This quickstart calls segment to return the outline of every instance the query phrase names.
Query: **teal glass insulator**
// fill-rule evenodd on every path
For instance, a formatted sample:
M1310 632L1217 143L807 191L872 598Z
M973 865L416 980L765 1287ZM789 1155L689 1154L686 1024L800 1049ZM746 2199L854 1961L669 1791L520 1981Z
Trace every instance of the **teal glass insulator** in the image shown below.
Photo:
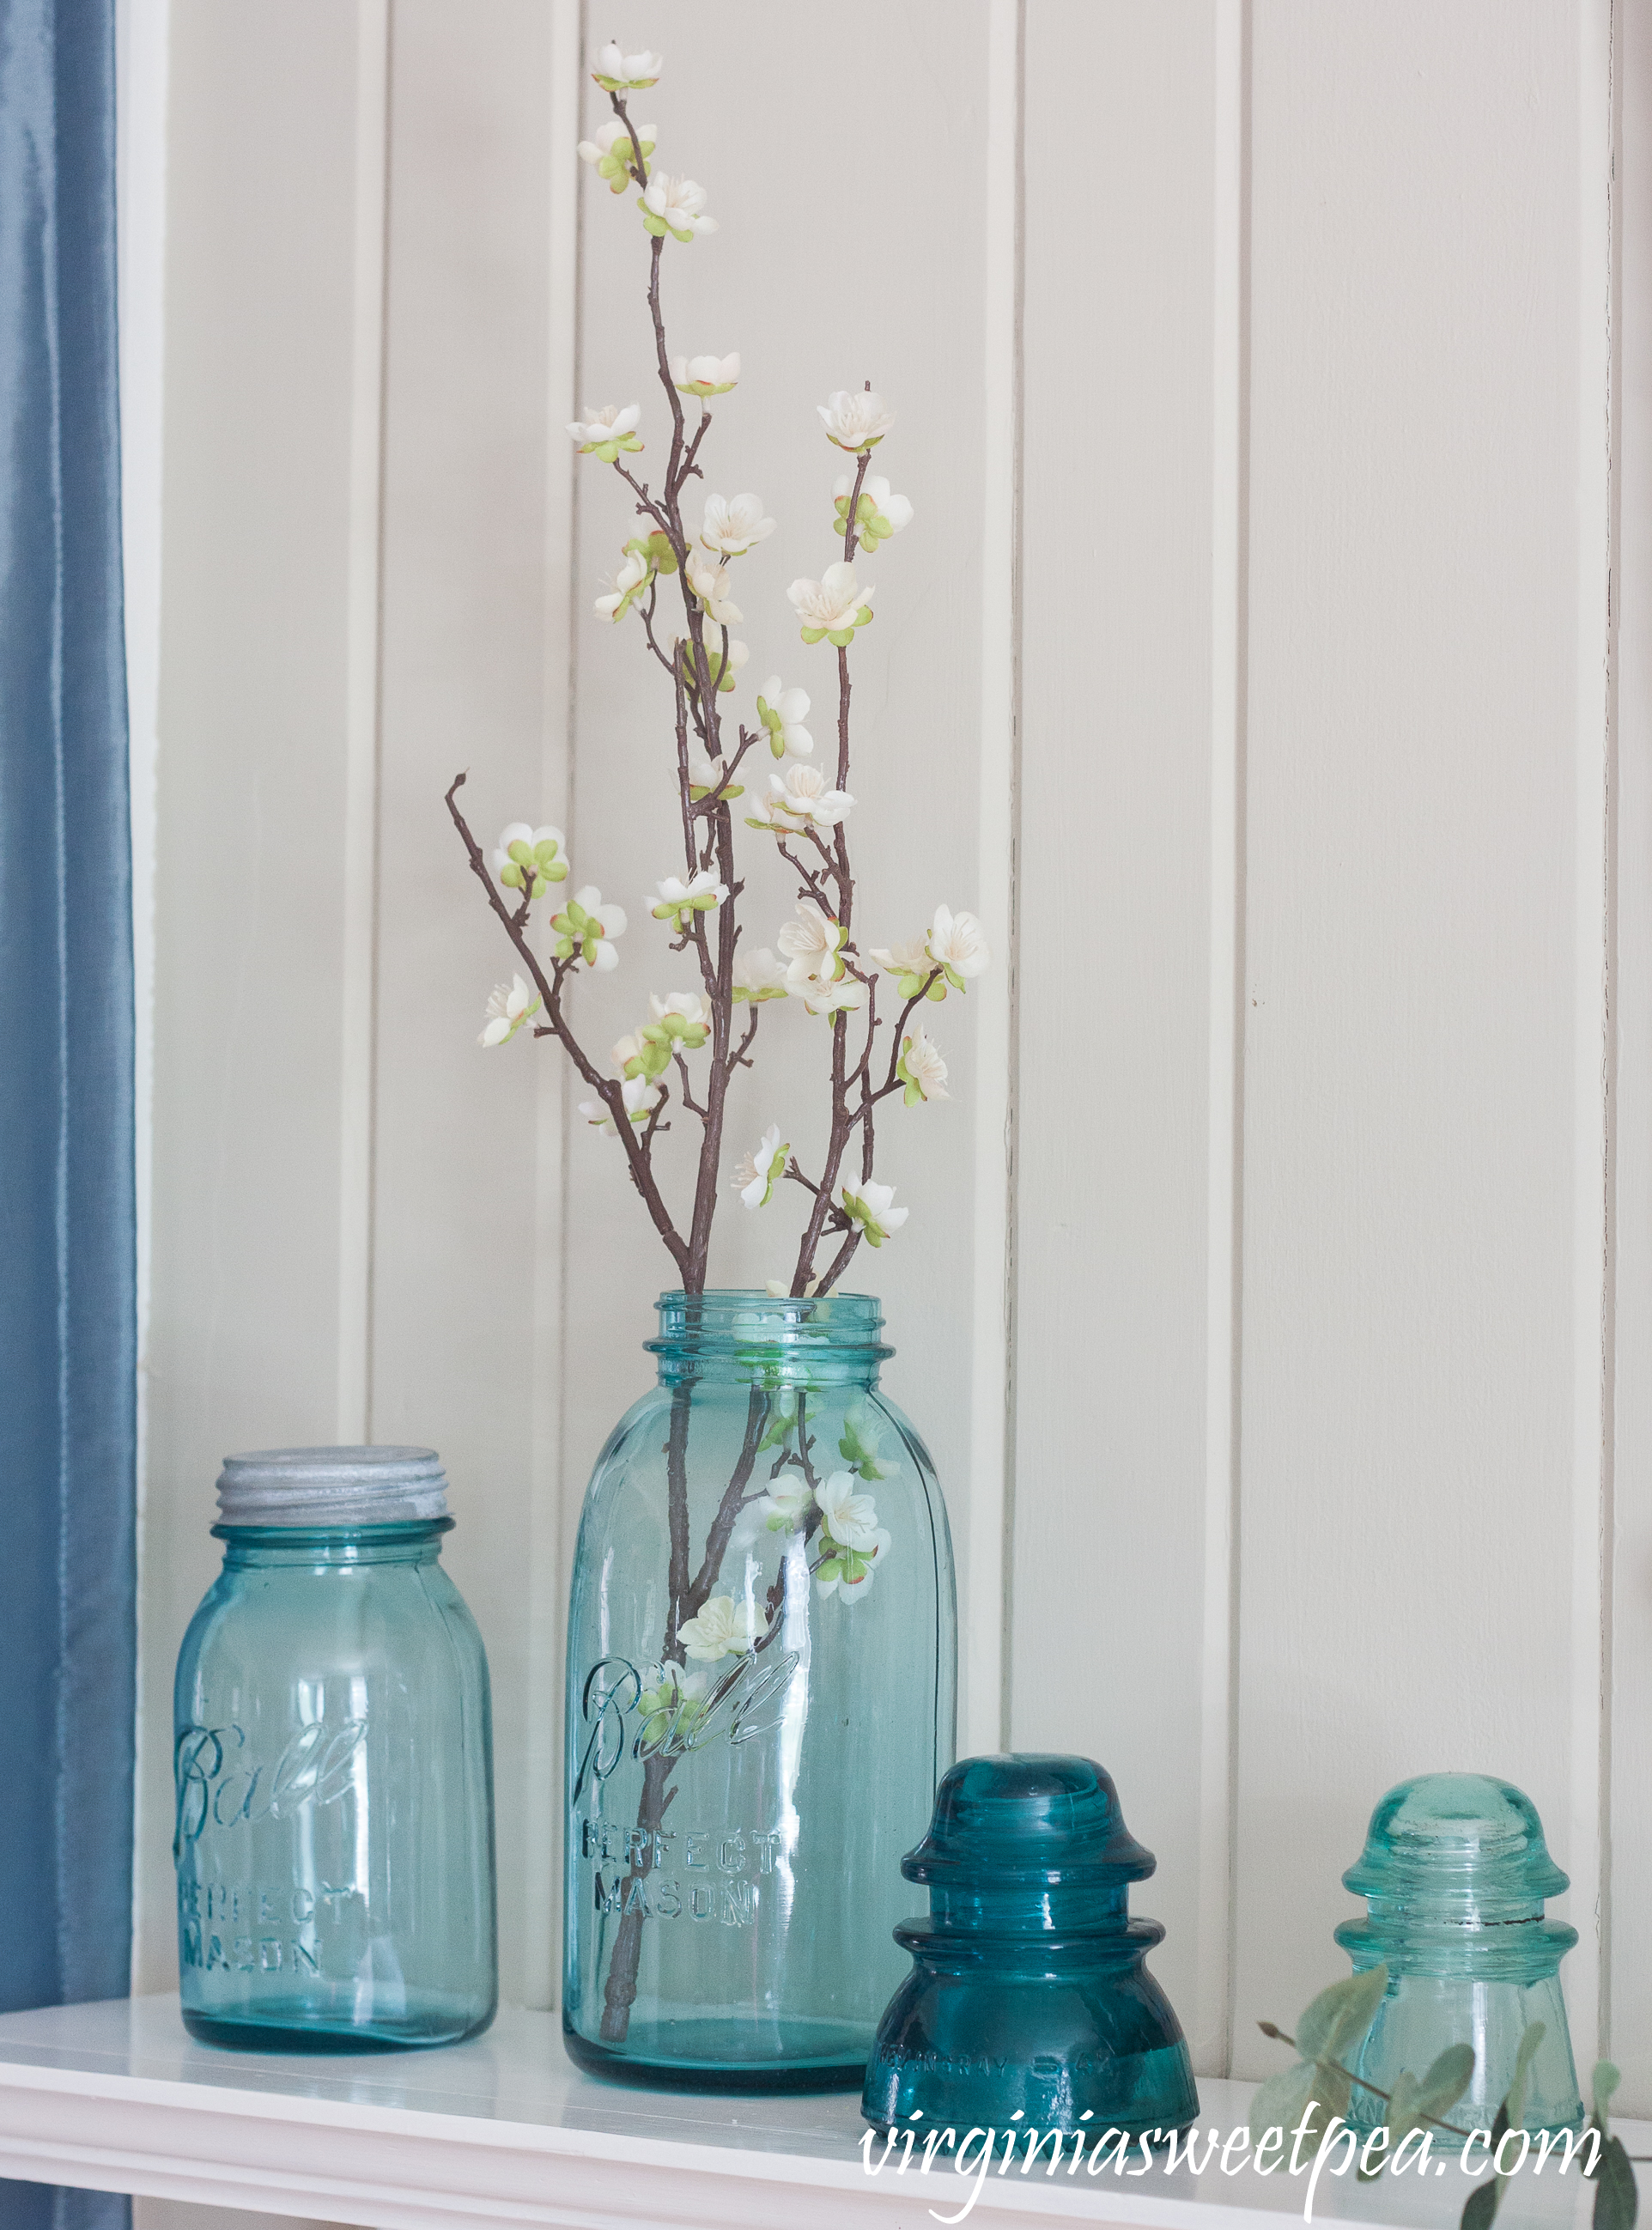
M1367 1899L1367 1917L1344 1923L1334 1932L1358 1973L1386 1963L1389 1985L1352 2072L1385 2092L1403 2069L1419 2076L1448 2045L1468 2042L1476 2053L1473 2085L1446 2119L1462 2130L1489 2127L1512 2080L1519 2043L1528 2025L1540 2021L1546 2032L1531 2069L1525 2124L1532 2131L1578 2130L1584 2118L1558 1971L1561 1960L1578 1941L1574 1928L1545 1917L1545 1900L1566 1890L1569 1879L1549 1856L1537 1808L1520 1789L1491 1776L1448 1773L1417 1776L1390 1790L1373 1812L1363 1856L1342 1876L1345 1887ZM1383 2100L1357 2083L1348 2116L1356 2128L1375 2128L1384 2121ZM1435 2145L1452 2149L1461 2141L1436 2128Z
M497 1999L490 1698L484 1645L466 1605L439 1562L442 1536L452 1528L441 1466L430 1450L371 1447L273 1451L228 1459L218 1486L224 1567L197 1611L183 1641L175 1681L175 1834L182 2010L189 2031L208 2043L267 2051L346 2051L453 2042L487 2026Z
M759 1292L661 1299L657 1383L622 1418L593 1471L578 1534L568 1623L564 2030L569 2053L583 2068L629 2081L758 2091L860 2087L879 2015L901 1970L890 1933L903 1905L899 1858L921 1832L935 1782L953 1756L956 1644L953 1571L945 1507L923 1440L880 1385L881 1308L874 1299L777 1299Z
M961 2142L971 2128L1098 2134L1109 2128L1167 2139L1195 2118L1199 2107L1187 2048L1177 2015L1143 1962L1165 1933L1157 1922L1128 1917L1129 1885L1152 1874L1157 1861L1126 1830L1112 1776L1085 1757L1016 1753L962 1760L941 1781L928 1834L901 1863L902 1874L929 1889L930 1915L905 1922L894 1933L913 1965L884 2014L863 2091L863 2114L874 2127L952 2131Z

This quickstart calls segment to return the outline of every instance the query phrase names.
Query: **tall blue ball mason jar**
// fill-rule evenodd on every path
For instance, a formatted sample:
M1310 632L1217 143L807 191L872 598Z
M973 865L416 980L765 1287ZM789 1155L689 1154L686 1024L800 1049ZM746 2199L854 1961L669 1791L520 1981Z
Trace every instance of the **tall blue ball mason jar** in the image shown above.
M474 1619L439 1562L442 1535L451 1529L442 1470L433 1451L397 1447L284 1449L228 1458L218 1484L224 1567L196 1613L182 1644L175 1682L175 1837L183 2019L192 2034L211 2043L265 2050L346 2050L449 2043L487 2027L497 1998L490 1702L486 1653Z
M881 2014L907 1964L892 1938L907 1902L900 1859L925 1831L937 1782L952 1761L955 1738L956 1602L947 1515L930 1459L914 1428L880 1388L881 1307L854 1293L807 1301L726 1291L661 1298L657 1384L623 1416L597 1461L580 1526L568 1625L564 2027L570 2053L582 2067L636 2081L753 2091L860 2088Z

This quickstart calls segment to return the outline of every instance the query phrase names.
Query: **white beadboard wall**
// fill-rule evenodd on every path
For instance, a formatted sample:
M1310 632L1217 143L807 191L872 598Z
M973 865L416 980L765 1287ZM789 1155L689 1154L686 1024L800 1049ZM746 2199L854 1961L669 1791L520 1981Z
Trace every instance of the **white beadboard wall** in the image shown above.
M583 16L577 0L171 0L164 56L166 245L149 279L163 409L127 473L161 575L138 655L159 664L139 1984L171 1984L168 1685L177 1640L214 1566L210 1486L228 1448L361 1434L439 1446L462 1520L447 1553L486 1630L496 1680L505 1971L528 2003L554 2003L558 1674L565 1558L590 1460L643 1376L651 1296L666 1279L611 1149L578 1124L546 1048L475 1049L481 1001L507 966L441 808L457 767L480 834L517 816L560 822L587 878L632 913L621 973L590 988L599 1046L674 978L639 894L669 853L657 676L589 608L630 525L609 475L576 467L561 426L578 406L649 393L640 227L572 156L598 111L581 42L660 46L668 74L641 106L709 190L720 233L665 257L673 343L744 355L742 387L718 408L707 487L760 491L780 530L741 565L752 668L829 693L828 654L798 644L783 588L825 561L833 465L813 403L869 377L901 414L878 462L915 501L914 526L875 558L879 622L856 650L858 845L871 919L902 937L942 899L983 912L1002 964L939 1021L956 1099L889 1124L886 1163L913 1221L872 1265L900 1352L889 1377L932 1440L961 1549L966 1743L1087 1750L1107 1761L1160 1869L1137 1901L1169 1930L1155 1963L1210 2073L1263 2072L1258 2017L1286 2019L1343 1964L1331 1937L1371 1806L1396 1778L1449 1765L1506 1774L1539 1803L1582 1939L1566 1966L1578 2054L1621 2059L1627 2111L1652 2109L1652 0L847 1L831 19L742 0ZM808 1139L819 1031L765 1012L769 1069L735 1117ZM785 1253L768 1218L724 1231L721 1277L760 1281Z

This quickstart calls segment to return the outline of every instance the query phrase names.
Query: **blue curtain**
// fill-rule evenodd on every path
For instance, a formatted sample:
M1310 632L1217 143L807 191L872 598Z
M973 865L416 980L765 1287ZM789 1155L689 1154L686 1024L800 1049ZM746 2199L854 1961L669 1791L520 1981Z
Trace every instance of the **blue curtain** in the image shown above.
M120 563L116 336L113 0L0 0L0 2010L126 1995L129 1975L134 1717L135 1288L131 873ZM125 2224L126 2200L14 2182L0 2184L3 2230Z

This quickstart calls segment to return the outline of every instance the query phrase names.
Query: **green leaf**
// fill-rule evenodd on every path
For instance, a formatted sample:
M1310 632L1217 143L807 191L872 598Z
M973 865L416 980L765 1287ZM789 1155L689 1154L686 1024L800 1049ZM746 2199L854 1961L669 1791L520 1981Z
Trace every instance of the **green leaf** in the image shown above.
M1632 2230L1638 2213L1638 2195L1633 2169L1620 2137L1609 2137L1603 2151L1593 2214L1594 2230Z
M1476 2059L1472 2046L1456 2043L1442 2052L1429 2067L1422 2083L1416 2104L1418 2113L1442 2116L1465 2094L1472 2080Z
M1296 2126L1313 2094L1316 2070L1311 2063L1300 2061L1270 2076L1260 2085L1252 2103L1250 2112L1253 2124L1260 2131L1277 2126L1288 2132Z
M1599 2060L1592 2071L1591 2088L1594 2113L1604 2131L1607 2124L1610 2103L1621 2084L1621 2071L1609 2060Z
M1461 2219L1461 2230L1489 2230L1496 2214L1501 2194L1500 2182L1494 2175L1488 2175L1477 2185L1466 2203Z
M1333 2067L1322 2061L1315 2064L1316 2079L1313 2094L1326 2115L1346 2118L1351 2102L1352 2083L1350 2077L1339 2067Z
M1379 1965L1364 1973L1346 1977L1320 1993L1301 2015L1297 2025L1297 2050L1305 2060L1345 2060L1358 2047L1373 2021L1388 1982L1387 1966Z
M1546 2033L1545 2026L1541 2021L1530 2024L1524 2032L1518 2047L1515 2068L1504 2104L1507 2115L1507 2127L1517 2129L1523 2127L1526 2100L1532 2062Z
M1409 2071L1403 2071L1394 2079L1386 2117L1391 2144L1397 2147L1410 2131L1420 2125L1423 2087Z

